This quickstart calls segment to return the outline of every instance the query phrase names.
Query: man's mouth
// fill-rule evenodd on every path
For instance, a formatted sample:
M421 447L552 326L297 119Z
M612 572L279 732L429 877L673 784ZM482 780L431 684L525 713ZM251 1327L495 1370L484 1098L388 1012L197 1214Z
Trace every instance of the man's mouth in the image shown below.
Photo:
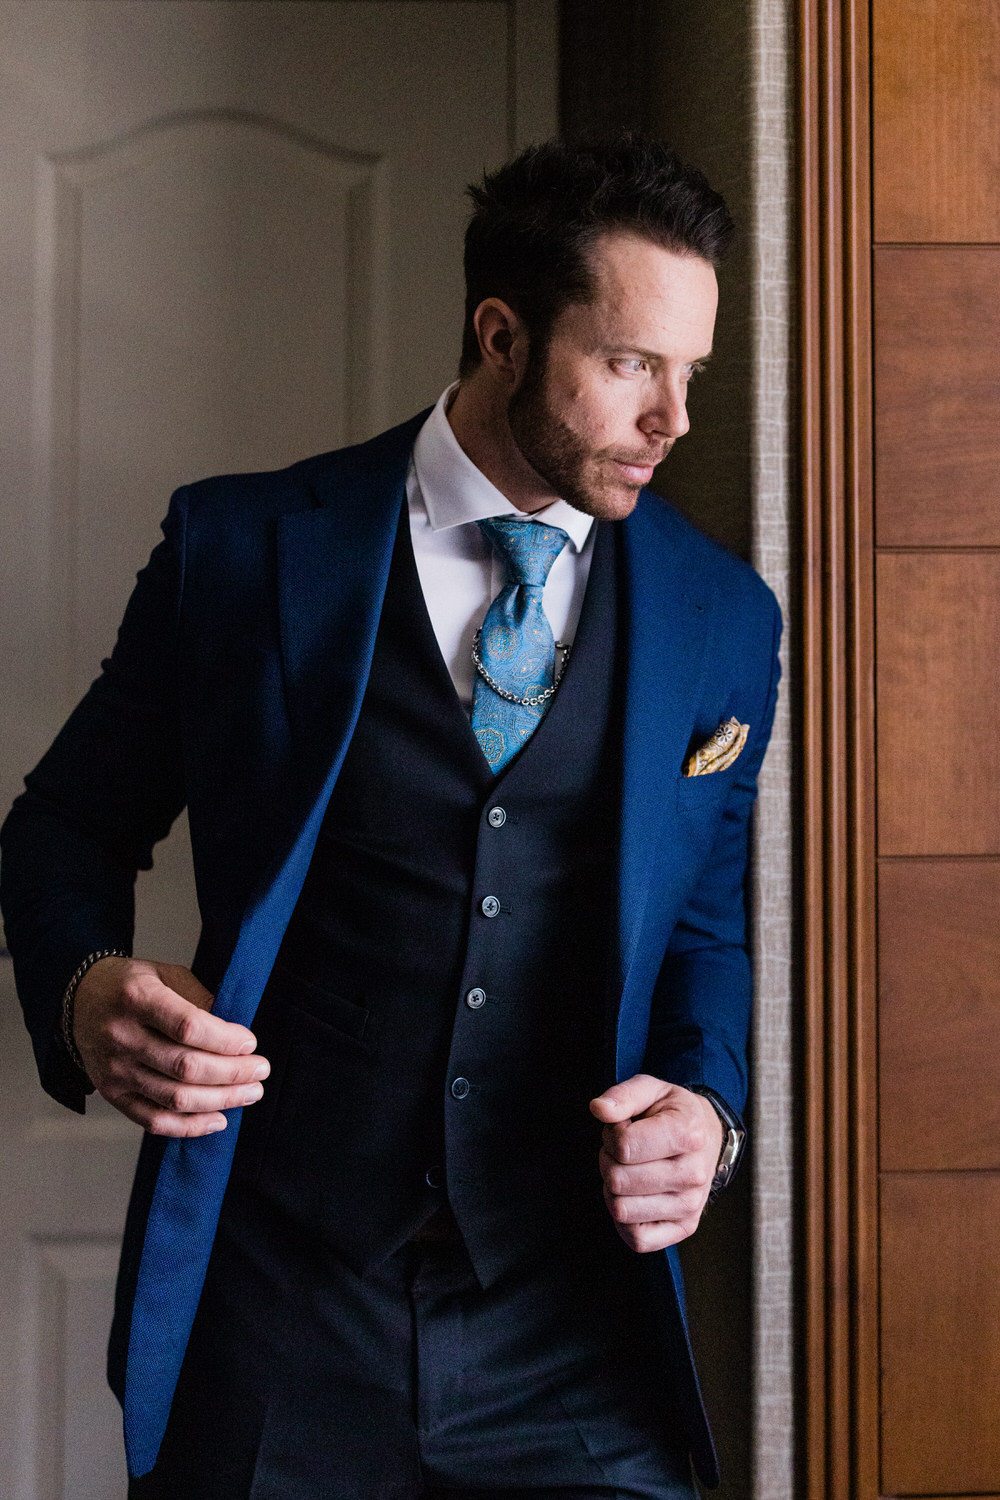
M620 459L611 459L615 466L630 483L642 486L648 484L652 477L656 464L659 460L636 463L632 461L624 461Z

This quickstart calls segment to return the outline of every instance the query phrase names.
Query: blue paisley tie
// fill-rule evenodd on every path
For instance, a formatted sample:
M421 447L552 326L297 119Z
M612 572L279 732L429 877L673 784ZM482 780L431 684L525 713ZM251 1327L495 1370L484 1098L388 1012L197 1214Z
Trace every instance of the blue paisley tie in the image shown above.
M538 523L498 517L478 522L480 528L507 569L507 581L490 606L484 620L478 645L471 723L483 753L492 770L498 774L530 738L550 704L555 686L555 639L542 605L543 588L552 565L569 538L562 529Z

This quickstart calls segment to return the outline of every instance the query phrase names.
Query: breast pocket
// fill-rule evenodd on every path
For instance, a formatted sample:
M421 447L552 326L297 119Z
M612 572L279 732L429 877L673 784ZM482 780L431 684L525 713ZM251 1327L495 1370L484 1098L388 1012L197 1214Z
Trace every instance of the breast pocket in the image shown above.
M681 776L677 778L676 805L680 811L709 810L724 802L735 778L736 767L736 763L726 769L697 776Z

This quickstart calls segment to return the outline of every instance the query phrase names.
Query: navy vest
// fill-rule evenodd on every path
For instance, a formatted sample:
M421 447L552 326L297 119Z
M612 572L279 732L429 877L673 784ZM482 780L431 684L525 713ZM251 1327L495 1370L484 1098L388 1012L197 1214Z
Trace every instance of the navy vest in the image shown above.
M272 1204L321 1236L357 1271L393 1252L447 1198L483 1285L553 1235L577 1237L607 1220L597 1166L600 1133L587 1101L611 1081L604 1066L619 757L613 697L617 609L615 529L598 523L593 561L573 652L554 702L526 747L498 778L485 762L437 645L419 584L404 506L361 715L327 810L309 870L255 1022L261 1050L273 1062L264 1100L246 1115L236 1167Z

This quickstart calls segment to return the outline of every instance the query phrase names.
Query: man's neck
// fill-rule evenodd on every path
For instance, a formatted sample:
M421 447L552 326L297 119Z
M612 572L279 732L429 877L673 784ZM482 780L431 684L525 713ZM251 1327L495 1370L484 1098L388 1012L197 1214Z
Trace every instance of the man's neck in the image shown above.
M559 498L524 458L513 439L507 417L507 399L476 374L461 382L446 411L447 420L460 446L468 457L512 505L528 514L544 509Z

